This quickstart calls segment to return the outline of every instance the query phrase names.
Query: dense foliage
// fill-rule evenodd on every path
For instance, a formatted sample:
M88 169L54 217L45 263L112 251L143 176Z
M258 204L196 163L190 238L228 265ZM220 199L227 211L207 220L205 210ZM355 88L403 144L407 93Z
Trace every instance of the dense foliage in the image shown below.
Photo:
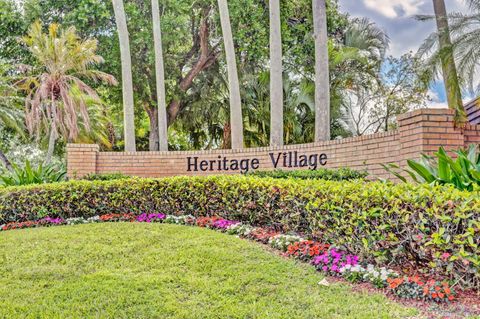
M230 131L226 66L222 46L222 37L216 0L205 0L192 2L161 0L159 4L166 77L166 95L169 131L169 146L171 150L186 149L230 148ZM341 111L349 105L356 109L359 105L351 105L352 88L357 88L376 96L388 96L388 104L378 103L373 116L375 122L392 124L393 115L412 107L410 100L422 100L426 95L417 95L417 91L426 92L421 86L395 85L401 92L388 91L390 79L382 79L380 70L382 63L392 66L391 71L409 83L417 83L418 76L415 70L408 72L386 60L385 52L389 44L388 36L374 23L366 19L352 18L340 10L337 0L327 0L327 10L329 45L332 137L351 135L352 112ZM40 20L44 29L53 23L60 24L65 30L73 26L82 39L98 40L98 53L105 61L98 69L121 80L121 63L116 25L111 0L24 0L21 5L16 0L0 0L0 38L5 39L0 48L0 53L12 66L12 72L22 72L18 66L30 65L36 68L40 66L29 51L14 39L25 34L34 21ZM258 0L229 1L230 16L240 78L245 141L247 147L268 145L270 129L269 56L269 15L267 2ZM290 144L312 142L314 133L314 45L311 0L289 0L281 3L284 74L284 110L285 142ZM156 150L158 120L151 5L148 1L124 0L131 46L135 109L136 142L139 150ZM87 81L105 103L96 107L89 107L92 126L90 131L77 139L101 144L105 148L123 149L122 92L121 88ZM66 139L63 135L57 142L61 146ZM389 129L387 124L376 129ZM405 64L410 65L411 56Z
M36 220L46 216L67 218L81 216L87 218L98 214L160 212L173 215L190 214L196 216L214 216L247 222L257 226L269 226L312 236L323 242L343 247L349 252L374 261L418 269L425 273L440 275L456 279L464 286L479 286L480 256L478 246L480 242L480 197L478 192L462 192L449 187L405 184L394 185L389 183L356 181L348 182L287 180L231 176L218 176L205 178L193 178L183 177L160 179L135 179L100 182L78 181L40 186L16 187L0 190L0 223L19 221Z
M97 174L93 174L93 173L85 176L81 179L92 181L105 181L121 179L125 179L130 178L130 176L122 174L123 173L115 173Z
M364 179L368 176L368 172L364 171L358 171L347 168L343 168L339 169L329 169L307 170L301 170L287 171L283 170L269 171L256 171L249 174L257 177L264 177L279 178L283 179L287 178L304 179L318 179L340 181L345 180Z

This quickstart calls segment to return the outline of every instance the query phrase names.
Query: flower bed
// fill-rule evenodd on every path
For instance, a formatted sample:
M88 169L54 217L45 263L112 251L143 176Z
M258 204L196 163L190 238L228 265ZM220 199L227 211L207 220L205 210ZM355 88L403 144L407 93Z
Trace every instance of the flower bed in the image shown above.
M427 277L439 276L460 283L462 287L480 289L480 196L479 192L464 192L448 187L404 184L396 185L380 182L350 181L345 182L264 178L236 176L216 176L212 177L181 177L161 179L135 179L97 182L79 181L49 185L7 188L0 190L0 224L38 220L48 215L54 218L87 218L110 213L123 214L161 211L168 215L192 215L198 217L214 215L226 220L235 220L269 230L243 229L253 238L266 241L277 232L298 233L323 243L341 247L347 252L373 264L387 264L393 267L407 267Z
M311 240L304 240L301 236L294 234L283 234L271 229L251 226L235 221L228 220L217 217L202 217L196 218L190 215L182 216L167 215L160 213L143 213L139 215L129 213L125 214L107 214L86 219L80 217L67 219L46 217L36 221L18 222L9 223L0 227L2 231L25 228L105 222L125 222L164 223L188 225L203 227L258 241L282 252L285 256L292 257L311 264L319 271L330 276L341 277L353 283L368 282L378 288L385 288L397 297L429 301L440 303L448 303L455 300L456 293L446 280L442 282L427 278L423 280L418 276L410 277L403 277L393 270L368 264L360 260L359 256L350 254L336 247Z

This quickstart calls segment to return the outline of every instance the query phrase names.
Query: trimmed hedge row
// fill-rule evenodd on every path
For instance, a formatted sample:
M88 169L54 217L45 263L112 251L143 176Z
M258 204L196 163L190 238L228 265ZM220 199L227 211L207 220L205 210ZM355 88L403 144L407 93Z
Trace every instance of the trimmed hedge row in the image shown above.
M90 217L101 214L127 212L161 212L167 214L191 214L195 216L218 216L226 219L243 221L253 225L278 227L286 231L295 231L341 247L370 261L404 268L410 267L432 275L440 275L460 282L462 287L480 288L480 192L463 192L447 187L403 184L395 185L389 183L356 181L344 182L262 178L243 176L215 176L211 177L180 177L161 179L134 179L96 182L78 181L38 186L13 187L0 190L0 223L38 219L48 215L52 217Z
M269 177L283 179L289 178L302 179L319 179L337 181L351 180L360 179L364 179L368 176L368 172L364 171L358 171L347 168L341 168L339 169L329 169L307 170L299 170L287 171L283 170L267 171L257 171L247 174L249 175L259 177Z

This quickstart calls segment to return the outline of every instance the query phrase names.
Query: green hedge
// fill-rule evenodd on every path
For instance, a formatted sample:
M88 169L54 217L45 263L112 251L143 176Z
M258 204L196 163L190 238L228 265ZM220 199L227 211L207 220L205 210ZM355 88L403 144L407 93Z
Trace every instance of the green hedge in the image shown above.
M243 221L256 225L272 225L283 227L285 231L296 231L345 248L370 260L403 267L413 267L461 281L464 285L480 287L480 194L476 192L462 192L449 187L418 186L407 184L394 185L381 182L369 182L359 181L343 182L261 178L241 176L217 176L201 178L181 177L161 179L136 179L109 181L75 181L50 185L15 187L0 190L0 223L35 219L48 215L66 218L80 216L88 217L100 214L116 212L161 212L169 214L190 214L198 216L217 215L224 218Z
M329 169L307 170L299 170L287 171L283 170L269 171L256 171L248 174L248 175L259 177L267 177L284 179L288 178L303 179L319 179L337 181L351 180L360 179L364 179L368 176L368 172L364 171L358 171L347 168L342 168L340 169Z
M131 178L130 176L122 174L123 173L106 173L104 174L89 174L85 176L82 178L83 180L94 181L108 181L122 179L127 179Z

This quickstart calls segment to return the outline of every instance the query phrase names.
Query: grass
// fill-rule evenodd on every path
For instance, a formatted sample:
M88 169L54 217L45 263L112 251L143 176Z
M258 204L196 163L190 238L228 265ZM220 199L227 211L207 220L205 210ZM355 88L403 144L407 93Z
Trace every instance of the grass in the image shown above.
M415 310L405 308L388 300L384 296L352 292L348 285L334 284L328 287L317 285L323 277L310 266L289 260L270 252L264 246L206 229L173 225L118 223L111 223L9 231L0 234L0 318L228 318L407 318L416 314Z

